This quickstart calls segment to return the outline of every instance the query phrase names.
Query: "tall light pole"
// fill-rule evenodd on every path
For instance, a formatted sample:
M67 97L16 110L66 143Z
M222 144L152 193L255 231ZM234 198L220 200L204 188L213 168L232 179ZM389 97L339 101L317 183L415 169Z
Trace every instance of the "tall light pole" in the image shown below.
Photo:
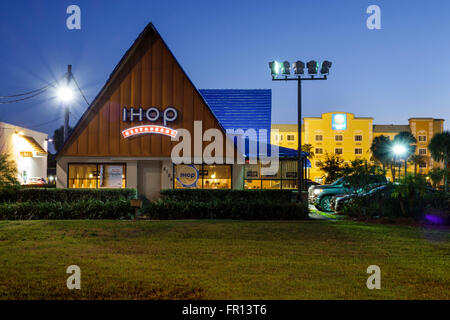
M301 61L297 61L293 64L294 68L294 75L291 75L291 67L289 61L284 61L283 63L276 61L269 62L269 66L271 70L272 77L272 81L297 81L298 101L297 111L298 115L298 158L297 165L298 187L298 199L302 201L302 192L304 183L302 159L302 144L301 133L302 129L301 94L301 82L304 80L327 80L327 75L332 64L330 61L323 61L320 73L323 77L314 77L318 74L319 64L313 60L306 64L309 76L302 77L304 74L305 64Z

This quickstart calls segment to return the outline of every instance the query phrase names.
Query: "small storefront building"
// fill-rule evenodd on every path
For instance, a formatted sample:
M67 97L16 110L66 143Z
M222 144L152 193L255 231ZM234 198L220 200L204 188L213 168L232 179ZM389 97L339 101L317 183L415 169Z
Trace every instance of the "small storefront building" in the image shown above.
M126 53L114 70L105 85L82 117L57 155L57 188L136 188L139 193L150 199L157 198L161 189L176 188L236 188L288 188L296 186L296 163L292 156L296 157L297 151L280 147L280 155L290 159L281 161L279 173L265 177L260 174L261 163L247 165L251 140L247 139L244 147L226 138L227 130L241 129L244 133L249 129L267 133L265 139L270 142L271 90L197 90L153 25L149 24ZM182 152L182 161L174 161L173 149L185 142L190 146ZM215 148L210 157L203 156L214 141ZM214 133L220 132L224 138L219 140ZM218 148L224 152L218 153ZM246 166L253 166L251 170Z
M17 178L20 184L28 184L43 183L47 178L48 134L7 123L0 122L0 153L8 155L9 160L13 162L17 170Z

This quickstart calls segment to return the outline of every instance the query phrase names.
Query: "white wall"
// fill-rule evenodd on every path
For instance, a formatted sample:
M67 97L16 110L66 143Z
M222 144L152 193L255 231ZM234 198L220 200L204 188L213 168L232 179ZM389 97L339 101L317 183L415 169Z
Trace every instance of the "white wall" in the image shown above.
M47 156L40 156L38 158L34 152L33 157L23 157L19 155L21 151L35 152L31 146L27 141L23 139L19 133L23 133L23 135L33 137L40 146L46 151L48 151L48 134L13 125L1 122L0 123L0 152L9 154L11 159L15 162L18 172L18 178L21 183L27 182L22 179L23 173L25 170L27 178L34 177L41 177L47 179Z

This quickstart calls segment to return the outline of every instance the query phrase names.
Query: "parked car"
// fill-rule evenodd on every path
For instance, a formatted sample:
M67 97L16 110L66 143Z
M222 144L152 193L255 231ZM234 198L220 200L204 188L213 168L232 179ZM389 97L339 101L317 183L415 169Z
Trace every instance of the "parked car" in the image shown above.
M45 178L41 177L31 177L27 179L26 185L42 185L46 184L46 182Z
M392 192L392 186L388 184L379 185L365 192L357 194L353 193L354 194L346 194L333 196L330 203L332 209L336 214L342 213L343 209L345 205L351 202L357 197L366 197L370 199L376 200L375 197L380 198L378 197L382 197L389 196Z
M308 189L312 186L315 186L320 185L320 184L309 179L306 179L304 182L304 184L306 188L306 190L310 190Z
M325 185L311 186L308 190L308 195L309 203L312 204L319 210L327 212L333 212L331 205L331 200L333 196L340 195L346 195L352 193L352 189L347 177L342 177L331 184ZM376 186L388 183L386 177L382 175L371 175L368 181L368 184Z

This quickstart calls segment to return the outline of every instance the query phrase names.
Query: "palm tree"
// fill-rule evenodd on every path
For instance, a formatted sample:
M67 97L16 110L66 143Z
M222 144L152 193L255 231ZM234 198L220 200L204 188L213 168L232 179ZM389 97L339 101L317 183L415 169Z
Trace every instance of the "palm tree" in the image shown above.
M302 151L305 152L309 153L309 157L310 159L314 158L314 154L313 150L314 150L313 146L310 144L305 144L303 145L302 146Z
M374 138L371 145L370 149L372 153L373 158L377 161L382 164L383 172L387 171L386 170L386 165L391 165L391 171L393 179L395 180L395 171L393 171L392 164L391 142L388 136L381 135Z
M447 172L448 168L448 164L450 157L450 131L444 131L444 132L436 134L431 140L428 146L430 152L433 160L438 161L444 161L444 169L446 172L444 175L444 186L446 193L448 190L448 176Z
M433 184L433 187L436 188L439 183L440 181L441 183L443 176L444 178L444 170L439 168L433 168L428 172L428 176L431 180Z
M425 163L425 157L421 155L413 154L408 159L411 164L414 165L414 176L418 175L417 174L417 166Z
M407 160L410 156L414 154L416 150L416 145L417 141L416 139L410 132L406 131L402 131L397 134L394 138L392 144L393 142L393 146L398 145L404 146L405 150L404 154L402 157L405 161L405 176L406 178L407 170Z

